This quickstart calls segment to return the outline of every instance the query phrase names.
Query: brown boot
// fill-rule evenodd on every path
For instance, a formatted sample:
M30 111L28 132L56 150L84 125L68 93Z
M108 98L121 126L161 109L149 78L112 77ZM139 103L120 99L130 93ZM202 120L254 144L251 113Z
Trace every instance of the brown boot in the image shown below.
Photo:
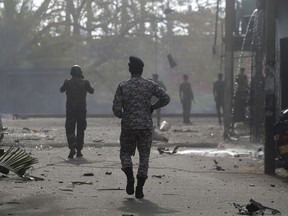
M129 196L130 195L134 194L134 185L135 179L134 181L133 171L132 167L125 167L127 168L122 169L124 168L120 169L125 173L127 178L126 192Z
M144 197L143 188L144 185L147 178L141 177L137 175L137 183L135 197L138 199L142 199Z

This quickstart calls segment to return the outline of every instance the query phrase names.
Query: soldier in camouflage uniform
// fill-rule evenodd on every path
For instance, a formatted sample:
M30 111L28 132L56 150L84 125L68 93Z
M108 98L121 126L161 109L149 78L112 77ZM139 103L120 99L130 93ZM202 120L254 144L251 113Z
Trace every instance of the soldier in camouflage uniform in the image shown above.
M145 79L141 77L143 70L144 64L141 59L131 56L129 59L129 71L131 74L131 78L125 81L121 82L118 86L114 97L112 111L119 118L121 118L120 153L120 158L123 172L126 174L127 180L126 192L130 195L134 194L134 186L133 165L131 157L135 155L136 146L139 153L139 164L137 176L137 183L135 196L140 199L144 197L143 191L143 187L147 178L149 163L150 150L152 141L152 130L153 126L152 115L153 111L168 104L170 101L170 97L160 86L150 79ZM153 95L159 99L151 105L151 99Z
M81 157L83 156L81 151L83 147L84 141L84 132L87 126L86 117L86 98L87 92L93 95L94 90L91 86L89 81L84 78L83 73L80 66L76 65L71 68L71 73L72 79L66 80L60 89L61 93L66 92L67 99L66 104L66 121L65 123L66 135L70 151L68 158L72 159L76 153L77 149L77 157ZM77 134L75 137L75 130L77 124Z

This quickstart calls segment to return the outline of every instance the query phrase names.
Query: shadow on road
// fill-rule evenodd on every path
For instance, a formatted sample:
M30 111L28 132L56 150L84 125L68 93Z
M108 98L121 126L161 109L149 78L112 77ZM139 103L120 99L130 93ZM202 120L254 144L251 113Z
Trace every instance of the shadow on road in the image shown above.
M148 215L150 216L162 214L169 214L179 212L175 210L163 208L152 202L146 199L137 200L137 199L132 198L128 198L123 201L123 206L118 209L119 210L128 214L130 213L131 214L136 213L141 216L141 215L145 216Z

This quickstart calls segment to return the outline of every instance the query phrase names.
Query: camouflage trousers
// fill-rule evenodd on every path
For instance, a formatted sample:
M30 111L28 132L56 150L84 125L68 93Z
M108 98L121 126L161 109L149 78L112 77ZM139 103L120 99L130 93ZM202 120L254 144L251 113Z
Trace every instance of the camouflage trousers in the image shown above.
M66 135L68 143L70 150L73 146L74 147L78 150L82 150L84 142L84 130L85 132L87 126L86 117L86 112L85 108L84 110L67 109L66 112L66 121L65 123ZM75 129L77 129L76 133L75 134Z
M149 162L150 152L152 141L152 131L150 130L123 130L121 131L120 140L120 146L121 144L120 153L120 158L123 170L127 167L133 167L133 163L131 157L135 155L136 147L139 153L139 162L138 173L137 173L139 177L147 178L147 175L149 166Z

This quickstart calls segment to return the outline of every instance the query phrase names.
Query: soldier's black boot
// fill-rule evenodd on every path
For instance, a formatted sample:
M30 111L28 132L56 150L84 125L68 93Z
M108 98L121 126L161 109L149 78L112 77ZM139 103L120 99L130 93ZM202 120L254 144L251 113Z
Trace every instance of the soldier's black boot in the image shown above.
M134 194L134 185L135 179L134 181L133 171L132 167L125 167L127 168L122 169L124 168L121 169L125 174L127 178L126 192L129 196L130 195Z
M76 153L76 147L75 149L76 145L75 143L71 143L73 144L69 144L70 153L69 153L68 157L69 159L73 159L73 158Z
M83 157L83 155L81 151L82 150L77 150L77 151L76 157L80 158L78 157Z
M74 156L76 152L74 147L71 147L70 150L70 152L68 156L69 159L73 159Z
M143 187L147 178L141 177L137 175L137 184L136 188L135 197L138 199L142 199L144 196L143 191Z

